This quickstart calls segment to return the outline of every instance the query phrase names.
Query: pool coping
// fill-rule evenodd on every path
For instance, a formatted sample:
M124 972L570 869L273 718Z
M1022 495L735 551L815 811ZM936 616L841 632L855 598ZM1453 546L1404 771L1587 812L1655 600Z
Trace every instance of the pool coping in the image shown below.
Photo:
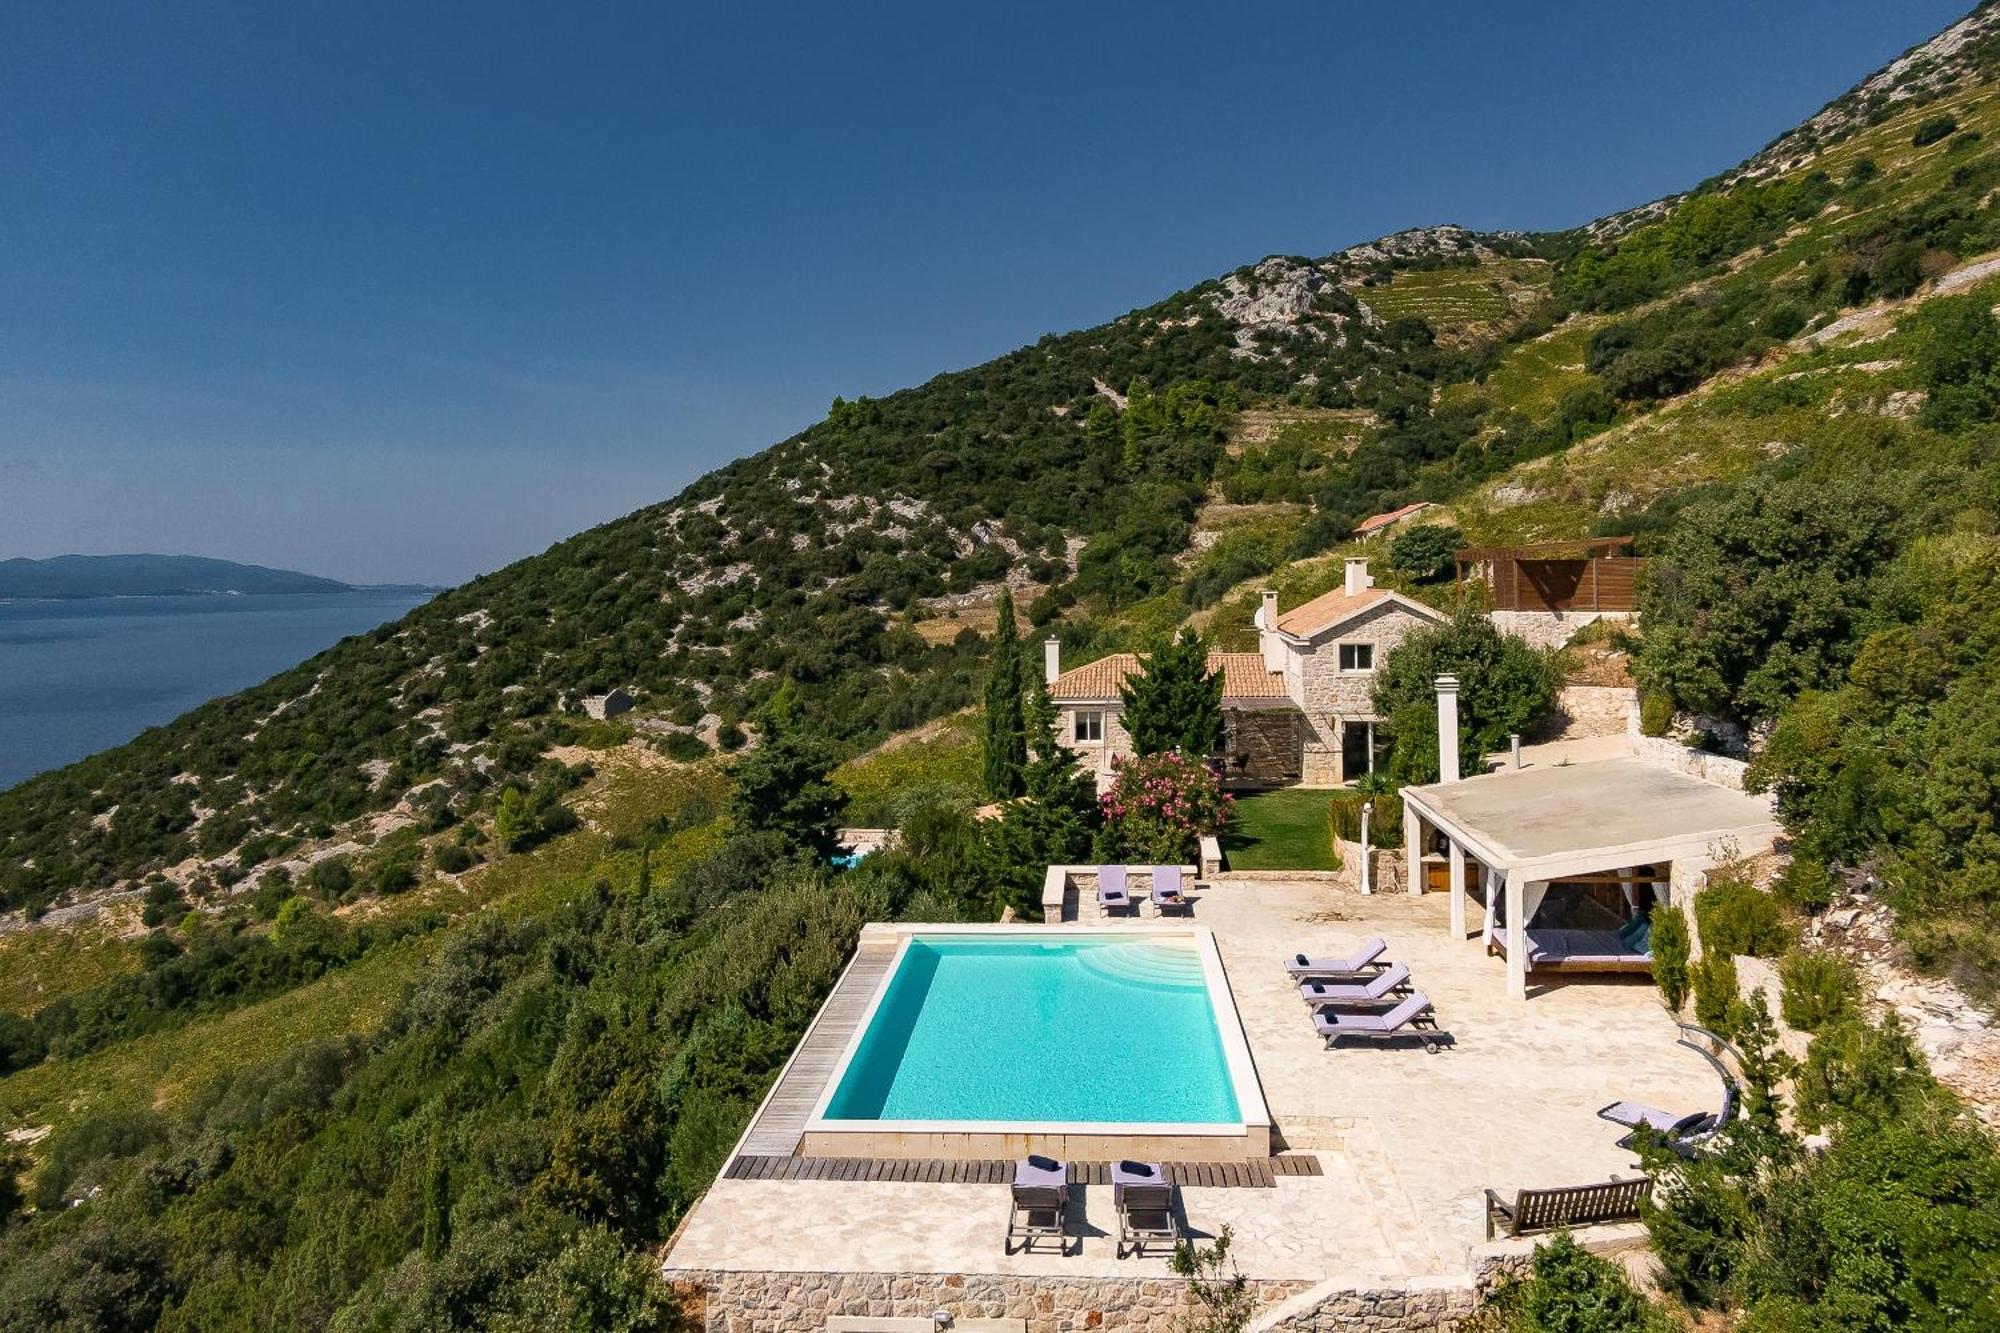
M1271 1119L1240 1016L1212 930L1191 922L1157 923L1130 922L1066 926L1056 933L1045 926L990 923L871 923L869 930L898 935L897 947L819 1094L803 1130L800 1152L809 1156L1011 1156L1031 1150L1083 1157L1138 1155L1185 1160L1269 1156ZM1239 1114L1238 1120L1227 1122L898 1120L831 1119L825 1114L916 937L954 936L977 938L1010 936L1050 945L1083 936L1185 939L1195 944Z

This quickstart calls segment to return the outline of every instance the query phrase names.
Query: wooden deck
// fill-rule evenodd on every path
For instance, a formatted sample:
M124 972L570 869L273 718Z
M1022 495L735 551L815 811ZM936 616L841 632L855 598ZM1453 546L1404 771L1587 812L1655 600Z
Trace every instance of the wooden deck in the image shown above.
M891 1159L744 1155L737 1156L722 1174L729 1179L849 1181L883 1181L907 1183L1005 1184L1011 1181L1015 1163L1005 1160ZM1307 1154L1292 1154L1240 1162L1164 1163L1169 1180L1181 1186L1272 1188L1280 1176L1318 1176L1324 1173L1318 1157ZM1110 1162L1071 1162L1068 1176L1072 1184L1095 1185L1110 1184Z
M893 938L871 938L864 934L854 958L822 1008L743 1141L740 1150L745 1157L789 1157L798 1150L807 1123L838 1062L895 955L898 942Z

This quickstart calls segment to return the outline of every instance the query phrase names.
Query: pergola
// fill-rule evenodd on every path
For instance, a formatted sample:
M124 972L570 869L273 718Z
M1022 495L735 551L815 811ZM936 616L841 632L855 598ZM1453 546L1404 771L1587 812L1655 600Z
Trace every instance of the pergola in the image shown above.
M1651 885L1658 900L1684 911L1703 873L1725 858L1767 851L1781 831L1768 800L1634 758L1613 758L1575 764L1510 768L1458 781L1402 789L1410 893L1424 892L1422 855L1439 837L1445 842L1449 873L1450 927L1456 938L1465 938L1468 860L1481 869L1489 932L1496 902L1504 895L1508 988L1511 998L1526 999L1529 956L1527 926L1553 881ZM1666 878L1628 873L1635 867L1664 865Z

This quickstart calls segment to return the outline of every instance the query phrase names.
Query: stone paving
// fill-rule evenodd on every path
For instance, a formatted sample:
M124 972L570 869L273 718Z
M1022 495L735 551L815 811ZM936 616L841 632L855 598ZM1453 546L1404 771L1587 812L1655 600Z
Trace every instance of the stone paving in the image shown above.
M1325 1175L1282 1179L1275 1188L1184 1188L1186 1219L1198 1235L1230 1225L1241 1270L1251 1278L1369 1283L1467 1273L1484 1238L1481 1190L1577 1184L1637 1173L1636 1160L1613 1146L1621 1131L1594 1115L1606 1103L1630 1097L1678 1111L1714 1105L1721 1094L1700 1058L1675 1045L1673 1025L1644 979L1590 978L1535 989L1526 1003L1506 999L1504 967L1473 940L1448 939L1444 896L1360 895L1338 884L1262 882L1215 885L1197 903L1196 919L1214 930L1277 1131L1290 1148L1319 1156ZM1114 1258L1116 1221L1108 1187L1079 1187L1081 1252L1002 1255L1007 1191L980 1185L719 1180L687 1218L664 1260L669 1270L1035 1274L1147 1278L1166 1274L1165 1257ZM1337 954L1378 933L1431 999L1454 1045L1434 1056L1412 1046L1323 1047L1280 964L1290 953Z

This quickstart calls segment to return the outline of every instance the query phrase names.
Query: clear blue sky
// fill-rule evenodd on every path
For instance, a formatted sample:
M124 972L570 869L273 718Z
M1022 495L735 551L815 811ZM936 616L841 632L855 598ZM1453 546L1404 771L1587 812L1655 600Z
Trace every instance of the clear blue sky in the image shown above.
M1218 3L382 5L326 3L9 5L0 17L0 556L143 550L212 554L363 580L457 581L674 491L710 467L809 425L835 394L882 393L1063 329L1090 325L1268 253L1320 254L1409 224L1558 228L1689 185L1745 156L1899 51L1949 23L1970 0L1367 4L1354 0Z

